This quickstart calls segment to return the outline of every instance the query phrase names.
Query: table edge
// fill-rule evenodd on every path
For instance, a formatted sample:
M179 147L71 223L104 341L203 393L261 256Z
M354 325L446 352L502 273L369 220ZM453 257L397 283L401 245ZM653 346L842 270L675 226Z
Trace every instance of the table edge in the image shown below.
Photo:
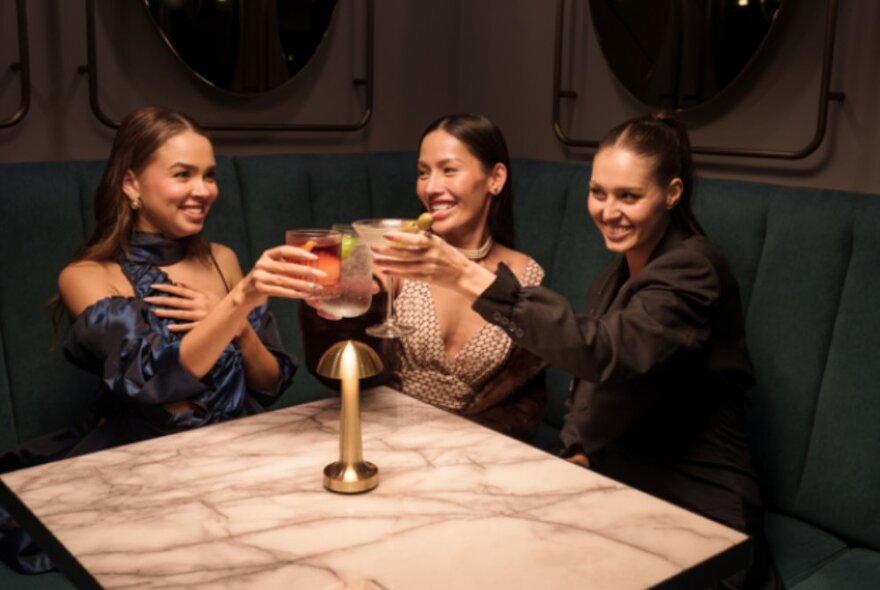
M88 590L96 589L100 590L102 586L30 510L6 484L0 473L0 504L12 515L19 525L23 529L32 537L39 547L51 557L57 568L76 588Z

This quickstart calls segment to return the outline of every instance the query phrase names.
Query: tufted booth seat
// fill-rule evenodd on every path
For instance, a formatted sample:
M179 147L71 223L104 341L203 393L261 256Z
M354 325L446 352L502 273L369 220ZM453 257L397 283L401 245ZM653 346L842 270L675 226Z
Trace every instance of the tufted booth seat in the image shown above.
M880 200L878 196L716 179L701 179L697 188L697 212L710 236L723 247L740 282L758 384L751 393L752 442L770 510L767 526L773 554L787 587L805 590L880 587L880 419ZM102 169L102 162L0 164L0 451L60 427L84 412L93 397L94 379L66 363L53 340L50 316L44 304L54 294L56 275L91 229L91 199ZM363 154L254 156L218 158L221 196L209 220L207 234L235 249L247 269L263 249L280 242L285 228L319 226L371 216L413 216L419 209L414 195L415 155L411 152ZM517 244L545 267L547 283L580 307L590 281L610 259L585 210L589 166L517 159L513 166ZM535 444L553 451L563 414L568 378L552 368L547 375L550 403ZM294 303L279 300L272 305L287 347L301 357L302 348ZM62 574L26 578L0 566L0 588L70 588ZM292 405L331 394L302 369L278 405Z

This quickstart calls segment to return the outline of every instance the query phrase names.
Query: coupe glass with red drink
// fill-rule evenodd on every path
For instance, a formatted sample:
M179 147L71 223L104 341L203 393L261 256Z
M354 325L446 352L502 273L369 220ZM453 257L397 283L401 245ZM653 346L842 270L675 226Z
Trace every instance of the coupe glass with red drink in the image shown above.
M308 251L316 255L318 259L311 261L305 261L300 263L323 271L326 276L313 279L322 289L314 295L314 299L330 299L339 297L340 293L341 243L342 233L331 229L297 229L285 231L285 241L287 245L293 245Z

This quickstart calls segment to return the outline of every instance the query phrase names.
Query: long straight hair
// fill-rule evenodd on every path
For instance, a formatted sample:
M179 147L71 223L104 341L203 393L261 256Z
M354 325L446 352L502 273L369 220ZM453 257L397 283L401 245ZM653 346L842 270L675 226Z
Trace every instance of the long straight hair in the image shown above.
M515 237L513 215L512 175L508 150L503 133L493 122L483 115L471 114L452 114L437 119L426 128L419 141L419 147L427 135L436 130L445 131L463 143L478 160L486 173L490 173L496 164L503 164L507 169L507 178L499 194L491 196L488 224L489 233L495 241L512 249L515 248Z
M667 113L658 113L629 120L609 131L599 144L597 152L610 147L619 147L627 149L643 157L653 160L653 179L662 187L667 187L673 179L680 178L683 187L682 194L676 205L670 212L671 220L675 227L689 234L705 235L705 232L696 217L692 209L694 186L693 161L688 134L683 124Z
M157 150L172 137L187 131L192 131L209 139L207 135L195 121L182 113L160 107L145 107L132 112L123 119L113 141L110 155L95 195L94 204L95 227L91 235L76 253L73 260L111 261L128 254L130 239L137 217L122 189L125 176L129 170L138 175L151 163ZM200 233L187 238L187 256L194 256L202 260L209 260L210 246Z
M84 261L114 261L129 254L130 239L136 220L137 212L133 210L122 189L125 174L130 170L138 175L153 159L156 151L172 137L187 131L191 131L210 139L202 128L193 120L182 113L159 107L145 107L129 113L121 122L113 141L110 155L94 198L94 214L95 224L92 234L77 250L71 262ZM186 257L194 257L204 262L210 261L210 245L200 233L186 238ZM57 341L61 319L65 311L60 297L57 293L47 304L52 311L53 330Z

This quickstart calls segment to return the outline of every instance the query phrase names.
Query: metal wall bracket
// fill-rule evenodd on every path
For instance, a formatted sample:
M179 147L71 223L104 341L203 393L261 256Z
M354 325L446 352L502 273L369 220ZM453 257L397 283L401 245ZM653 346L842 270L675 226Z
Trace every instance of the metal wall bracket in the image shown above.
M802 159L813 153L821 144L826 134L829 103L833 101L841 102L846 98L844 93L830 91L830 83L838 7L838 0L828 0L825 25L822 69L816 129L812 140L801 149L789 151L785 150L777 150L692 146L692 153L734 157L776 159ZM557 0L555 51L554 57L553 96L553 129L559 141L568 146L594 148L598 146L599 140L577 139L569 137L562 128L560 121L560 103L562 99L575 100L578 96L575 91L561 89L561 80L565 10L565 0Z
M21 87L19 108L9 117L0 121L0 128L10 127L21 121L29 110L31 93L30 80L29 47L27 29L26 0L17 0L16 4L17 20L19 61L11 64L11 70L19 74Z
M372 116L374 79L373 75L374 53L374 0L364 0L366 8L365 23L365 77L353 79L354 88L364 87L364 110L358 122L348 123L215 123L199 124L203 129L214 131L250 131L273 132L353 132L365 127ZM114 129L119 127L119 121L115 121L105 113L101 106L99 99L95 20L95 0L87 0L86 5L87 33L87 64L79 67L77 71L88 76L90 107L96 118L105 125Z

